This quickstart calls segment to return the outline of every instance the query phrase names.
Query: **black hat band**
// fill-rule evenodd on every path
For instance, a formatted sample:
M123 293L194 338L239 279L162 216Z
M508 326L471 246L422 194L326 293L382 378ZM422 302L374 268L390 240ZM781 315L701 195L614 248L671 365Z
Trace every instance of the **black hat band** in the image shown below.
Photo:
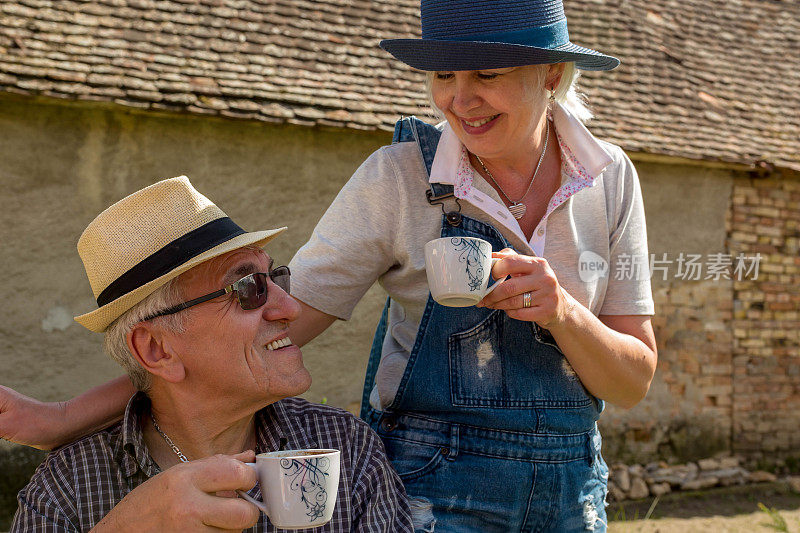
M223 217L205 224L172 241L131 268L106 287L97 298L98 307L101 307L166 274L197 256L209 250L246 232L228 217Z

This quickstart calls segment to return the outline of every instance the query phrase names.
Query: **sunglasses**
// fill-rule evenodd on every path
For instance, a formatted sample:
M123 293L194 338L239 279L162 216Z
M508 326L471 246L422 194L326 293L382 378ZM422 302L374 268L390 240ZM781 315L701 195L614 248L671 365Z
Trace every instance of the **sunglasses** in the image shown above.
M244 310L252 310L260 308L266 303L268 295L267 282L267 276L279 287L288 294L290 293L290 270L286 265L272 269L268 274L260 272L250 274L227 286L217 291L168 308L160 312L146 317L143 321L175 313L226 294L235 293L240 307Z

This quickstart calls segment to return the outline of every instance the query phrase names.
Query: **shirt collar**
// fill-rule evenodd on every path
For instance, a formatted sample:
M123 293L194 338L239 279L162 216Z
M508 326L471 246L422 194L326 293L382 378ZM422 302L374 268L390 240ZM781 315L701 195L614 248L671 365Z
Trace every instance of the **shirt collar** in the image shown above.
M151 407L150 400L144 392L137 392L128 402L122 421L122 447L117 462L121 467L122 472L125 477L131 477L140 469L149 477L157 474L157 468L144 443L141 423L145 416L149 415Z
M577 164L588 172L588 176L593 180L597 178L607 166L613 162L613 158L585 126L582 122L575 117L561 104L557 102L553 115L553 123L561 146L566 148L569 153L564 153L566 160L571 156Z
M131 477L140 469L150 478L158 473L158 468L147 449L143 439L142 422L151 410L150 399L142 392L138 392L128 401L122 422L122 445L117 461L125 477ZM256 454L282 449L306 449L318 447L304 427L288 414L286 406L283 399L260 410L256 415Z
M257 444L257 453L261 453L283 449L292 450L301 449L316 448L317 444L311 439L303 425L296 420L287 413L286 400L282 400L268 406L257 413L256 418Z
M575 178L594 181L613 160L611 156L589 130L562 105L557 102L553 115L553 124L558 137L563 156L562 170ZM429 181L435 183L456 184L456 171L459 167L463 146L449 124L445 123L433 162Z

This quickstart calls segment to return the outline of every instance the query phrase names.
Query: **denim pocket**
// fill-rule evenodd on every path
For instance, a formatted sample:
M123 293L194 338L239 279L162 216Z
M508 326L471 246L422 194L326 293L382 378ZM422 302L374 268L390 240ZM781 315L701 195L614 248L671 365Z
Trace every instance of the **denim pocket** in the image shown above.
M453 405L469 407L517 408L542 407L586 407L592 403L578 379L566 371L563 364L564 357L554 341L550 344L538 340L535 327L531 323L510 319L503 311L494 311L473 327L450 335L448 342L450 365L450 388Z
M441 466L446 456L446 448L429 444L424 444L399 438L390 438L382 437L387 454L391 459L392 465L399 476L404 482L411 481L432 473Z
M568 381L580 381L579 377L569 362L564 355L562 351L549 331L534 324L533 326L535 339L543 345L549 346L557 351L561 356L561 367Z

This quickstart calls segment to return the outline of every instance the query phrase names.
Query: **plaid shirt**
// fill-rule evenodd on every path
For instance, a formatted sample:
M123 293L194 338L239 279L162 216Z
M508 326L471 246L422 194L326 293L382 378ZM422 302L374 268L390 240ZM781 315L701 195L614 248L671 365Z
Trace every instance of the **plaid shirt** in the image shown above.
M11 532L73 532L90 530L128 493L161 471L143 442L140 422L150 409L149 399L139 392L128 403L123 419L117 424L50 453L34 474L30 482L18 495L19 506L11 528ZM408 505L402 483L386 458L382 443L365 423L344 410L310 403L300 398L286 398L259 411L256 415L257 453L278 450L281 442L287 443L285 449L330 448L341 450L341 476L333 519L325 526L307 530L315 533L348 531L369 532L390 532L413 531ZM273 532L278 530L262 512L259 521L249 532ZM248 493L260 500L260 488L258 484Z

